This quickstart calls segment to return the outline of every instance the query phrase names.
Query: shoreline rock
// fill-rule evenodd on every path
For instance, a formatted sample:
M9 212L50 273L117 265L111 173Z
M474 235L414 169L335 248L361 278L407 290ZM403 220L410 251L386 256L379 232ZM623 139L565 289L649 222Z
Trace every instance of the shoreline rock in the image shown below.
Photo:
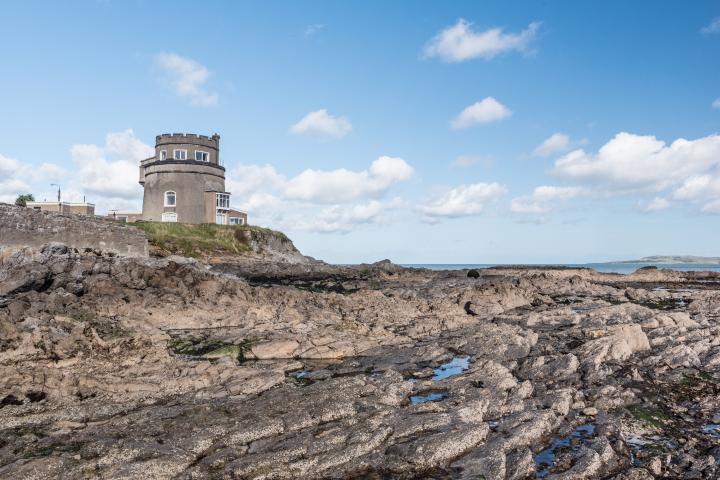
M548 478L717 478L720 438L712 426L720 413L720 288L695 272L644 271L624 277L580 269L513 268L477 270L477 278L464 272L406 269L387 262L342 268L318 262L298 264L251 262L208 265L180 257L124 258L52 244L38 249L26 248L0 256L0 477L89 478L479 478L519 479L548 474Z

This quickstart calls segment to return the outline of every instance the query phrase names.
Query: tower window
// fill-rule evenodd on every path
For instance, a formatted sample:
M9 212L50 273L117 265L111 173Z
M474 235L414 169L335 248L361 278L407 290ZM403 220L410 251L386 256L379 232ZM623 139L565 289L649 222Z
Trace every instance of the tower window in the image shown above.
M167 159L167 151L165 150L161 150L159 159L162 161Z
M169 207L175 207L176 205L176 192L172 191L166 191L164 195L164 206Z
M195 154L195 159L196 161L209 162L209 153L204 151L196 151Z
M175 149L173 153L174 153L174 159L177 160L186 160L187 158L187 150Z
M217 193L216 196L216 207L219 209L229 209L229 202L230 194L226 193Z

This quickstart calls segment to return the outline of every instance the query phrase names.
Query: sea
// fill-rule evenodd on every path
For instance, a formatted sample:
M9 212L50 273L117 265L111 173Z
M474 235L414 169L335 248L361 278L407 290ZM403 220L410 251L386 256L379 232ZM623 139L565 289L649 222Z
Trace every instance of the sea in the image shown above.
M720 264L678 263L674 264L666 263L631 263L619 262L617 263L609 262L607 263L562 264L542 264L522 265L533 267L559 267L582 268L590 268L602 273L611 273L630 274L643 267L654 266L660 269L669 269L679 271L715 271L720 272ZM422 268L437 270L456 270L479 269L500 266L512 266L507 264L401 264L405 267Z

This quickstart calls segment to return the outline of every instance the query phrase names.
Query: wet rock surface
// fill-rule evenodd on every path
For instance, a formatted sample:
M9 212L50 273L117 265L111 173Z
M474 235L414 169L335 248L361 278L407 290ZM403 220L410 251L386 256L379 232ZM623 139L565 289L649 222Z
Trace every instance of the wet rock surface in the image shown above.
M629 276L596 273L586 269L503 268L468 271L432 271L400 268L387 262L355 267L334 267L320 262L294 265L249 263L207 265L179 257L156 259L122 258L55 245L0 254L0 478L193 478L292 479L301 478L570 479L719 478L720 462L720 284L714 275L646 269Z

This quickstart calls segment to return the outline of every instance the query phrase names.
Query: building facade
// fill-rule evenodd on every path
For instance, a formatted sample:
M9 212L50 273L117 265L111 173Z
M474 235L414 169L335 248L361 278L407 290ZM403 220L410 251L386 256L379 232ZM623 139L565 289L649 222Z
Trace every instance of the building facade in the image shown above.
M50 202L44 201L42 202L28 201L25 206L34 210L61 213L65 213L92 216L95 214L95 205L90 203L82 202L84 203L76 203L57 201Z
M211 137L202 135L173 133L157 135L154 156L141 161L139 168L139 182L144 188L142 220L164 222L234 224L244 225L248 222L246 213L230 207L230 192L225 191L225 170L220 159L219 144L220 136L215 134ZM134 214L125 213L121 214L115 213L116 218L131 221L139 218Z

